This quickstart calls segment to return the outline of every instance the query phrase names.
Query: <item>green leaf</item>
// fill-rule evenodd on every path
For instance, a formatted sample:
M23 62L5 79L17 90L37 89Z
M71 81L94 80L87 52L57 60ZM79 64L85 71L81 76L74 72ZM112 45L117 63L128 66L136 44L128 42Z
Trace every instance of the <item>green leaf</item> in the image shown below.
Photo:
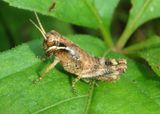
M134 30L136 28L147 21L155 18L160 17L159 10L160 9L159 6L160 1L158 0L142 0L140 1L136 0L132 0L133 7L130 13L129 21L129 25L130 23L133 27Z
M148 63L156 74L160 76L160 62L159 60L160 56L160 52L159 54L160 50L160 37L157 36L157 37L150 38L149 40L150 42L143 42L144 44L146 43L146 45L149 45L144 49L142 50L137 52L138 57L139 56L148 62Z
M0 4L2 4L2 7L0 7L0 17L2 25L2 26L4 30L1 30L1 25L0 28L1 33L6 32L9 38L2 37L1 43L0 46L2 46L6 44L7 43L5 40L9 39L10 43L13 44L9 47L12 47L21 43L25 41L27 41L39 38L42 36L39 33L39 31L35 31L35 28L34 28L32 23L28 20L31 18L34 20L35 18L34 13L28 12L29 11L20 10L14 7L9 7L8 4L2 1L0 1ZM58 31L63 34L65 35L68 34L72 34L73 32L70 25L66 23L64 23L52 18L53 17L49 17L41 16L41 15L39 16L43 25L45 25L45 29L48 30L50 30L54 28L54 30ZM13 19L16 17L17 17L17 19ZM8 14L10 15L5 15ZM2 47L1 49L3 49ZM4 31L5 30L7 31Z
M148 62L148 63L156 74L160 76L160 61L158 61L160 57L160 53L159 55L160 49L160 37L158 36L151 36L153 37L149 38L146 40L142 42L132 45L128 47L123 50L125 52L123 53L133 54L138 56L142 58Z
M109 1L103 0L94 0L96 1L90 0L72 0L68 1L60 0L58 1L57 2L57 9L55 9L55 13L54 15L59 18L65 20L63 21L68 21L68 22L77 24L90 27L98 28L99 25L101 21L104 23L107 28L109 27L111 23L112 17L114 10L117 5L119 1L120 0L111 1L113 0L107 0Z
M158 73L156 74L160 76L160 60L159 62L160 56L160 52L159 54L160 50L160 46L157 48L147 49L143 51L142 51L138 54L141 58L145 59L154 71L156 73Z
M160 6L159 8L160 1L158 0L132 0L132 8L129 15L129 19L126 27L117 44L118 49L119 48L123 48L126 43L130 37L133 32L140 26L144 23L152 19L154 19L160 17L160 12L159 14Z
M104 22L106 27L109 27L111 23L112 17L114 10L117 5L119 1L120 0L111 1L113 0L107 0L109 1L103 0L94 0L96 1L90 0L69 0L71 1L63 0L59 0L55 1L51 0L40 0L37 2L38 1L28 0L3 0L9 3L12 6L38 12L43 14L55 16L61 20L71 23L72 23L85 26L94 28L98 28L99 20L98 18L100 18L102 22ZM54 10L53 12L49 12L49 7L55 2L56 4L55 9L52 10ZM97 10L97 13L95 13L96 11L94 10ZM39 4L43 4L44 5L39 5Z
M112 17L114 10L116 7L119 1L119 0L95 0L96 1L90 0L57 0L56 2L52 0L40 0L37 2L38 1L28 0L3 0L9 3L12 6L38 12L44 14L53 16L57 18L66 22L83 26L88 27L95 28L99 28L102 34L107 45L109 45L111 48L113 46L111 35L109 28L112 20ZM48 11L50 6L53 6L51 5L55 2L56 4L55 9L51 12ZM42 4L44 5L39 5Z
M122 75L120 80L115 83L97 82L99 86L89 88L89 85L83 82L84 81L79 81L77 85L77 96L73 95L71 86L70 82L70 78L74 76L64 71L61 67L57 67L48 73L44 79L37 84L33 84L32 81L37 78L39 73L46 67L47 63L42 62L37 56L43 55L42 45L42 41L37 40L19 46L6 52L0 53L0 67L1 65L0 74L0 113L10 114L11 113L21 114L40 113L47 114L54 113L77 114L88 113L95 114L99 113L104 114L111 114L115 113L119 114L126 113L137 113L141 112L146 114L151 112L155 113L159 113L160 101L159 96L160 92L158 86L159 86L159 82L155 74L150 71L141 65L125 57L128 62L128 67L127 72ZM76 43L81 47L91 54L98 56L102 56L106 49L104 43L98 39L90 36L78 35L74 36L70 36L70 39ZM110 53L106 57L121 58L125 56L114 53Z

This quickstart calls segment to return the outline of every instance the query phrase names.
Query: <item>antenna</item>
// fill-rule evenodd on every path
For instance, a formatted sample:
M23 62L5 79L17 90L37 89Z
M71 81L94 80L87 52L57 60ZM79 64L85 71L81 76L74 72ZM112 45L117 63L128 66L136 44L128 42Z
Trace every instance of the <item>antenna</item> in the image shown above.
M46 33L42 25L38 16L36 12L34 12L39 25L39 27L33 20L29 19L29 20L41 33L43 36L46 41L47 39L45 35Z
M44 30L40 20L36 12L34 12L37 20L40 27L44 34L45 33L46 34L45 30Z

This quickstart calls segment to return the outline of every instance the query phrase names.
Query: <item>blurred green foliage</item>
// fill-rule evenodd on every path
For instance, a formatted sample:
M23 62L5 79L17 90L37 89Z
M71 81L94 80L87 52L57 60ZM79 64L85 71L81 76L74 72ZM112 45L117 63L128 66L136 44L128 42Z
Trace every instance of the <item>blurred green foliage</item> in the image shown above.
M41 34L40 34L29 20L30 19L31 19L35 20L33 12L29 12L25 10L20 10L16 8L12 7L11 7L6 3L2 1L0 1L0 40L0 51L3 51L14 47L25 42L30 41L36 39L40 39L42 38ZM65 35L74 33L74 31L70 25L66 23L59 21L48 16L40 15L40 16L42 23L46 26L44 26L47 31L49 31L53 29L59 31L63 34Z
M34 16L33 12L29 12L25 10L20 10L14 7L10 7L6 2L0 1L0 6L1 4L0 11L0 51L3 51L9 49L25 42L30 41L34 39L39 39L42 37L39 33L33 26L29 21L30 18L34 20ZM77 33L87 33L92 34L97 36L101 36L100 35L97 31L86 28L73 25L69 24L66 23L50 17L51 16L40 15L41 20L43 24L45 27L45 29L49 31L53 29L59 31L61 34L66 35ZM114 13L111 25L111 30L113 37L115 40L119 37L122 32L128 18L128 12L131 7L131 5L130 1L126 0L121 0L123 1L120 1ZM160 19L154 19L138 28L132 36L127 44L128 45L144 40L150 36L155 35L155 34L160 35L160 30L159 32L160 26Z

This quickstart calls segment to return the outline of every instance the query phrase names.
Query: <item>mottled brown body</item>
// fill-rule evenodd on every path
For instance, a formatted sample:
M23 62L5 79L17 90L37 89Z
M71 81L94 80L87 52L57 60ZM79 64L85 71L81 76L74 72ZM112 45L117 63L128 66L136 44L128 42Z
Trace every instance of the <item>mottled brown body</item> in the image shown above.
M78 46L72 42L64 38L58 33L54 31L52 31L46 34L46 38L50 40L48 41L44 41L44 46L48 56L52 55L53 53L60 61L60 62L65 70L71 73L75 74L81 78L88 78L86 79L93 78L99 80L115 80L119 78L119 74L120 74L125 71L127 67L126 64L126 60L124 59L118 59L120 60L113 59L109 59L93 57L91 56L86 52ZM51 48L52 46L63 47L64 47L63 49L59 49L57 50L56 48L52 49ZM50 42L51 40L52 42L52 43ZM67 48L68 46L68 50Z

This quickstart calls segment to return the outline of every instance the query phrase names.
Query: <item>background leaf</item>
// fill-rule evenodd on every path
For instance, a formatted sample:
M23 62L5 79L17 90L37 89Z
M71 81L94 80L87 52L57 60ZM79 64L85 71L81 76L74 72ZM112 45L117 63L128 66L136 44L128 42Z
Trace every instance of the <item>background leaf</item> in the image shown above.
M160 9L159 5L160 1L158 0L142 0L140 1L136 0L132 0L132 4L133 6L130 13L129 22L127 23L131 24L132 28L133 26L133 30L134 30L141 25L147 21L155 18L160 17L159 10Z
M106 44L110 47L114 46L113 45L113 44L109 27L110 27L112 17L114 10L117 5L119 1L120 0L113 0L115 1L110 0L106 1L107 0L94 0L96 1L90 0L69 0L71 1L63 0L56 0L58 1L47 0L43 1L43 0L36 1L30 0L25 0L21 1L17 0L3 0L9 3L11 5L15 7L16 7L29 10L38 12L44 14L53 16L61 20L74 24L81 25L87 27L96 28L100 29L100 31L103 37ZM55 8L54 10L50 12L48 11L50 7L51 7L53 3L56 3ZM39 5L39 4L43 4L44 5Z
M63 0L41 0L37 1L29 0L21 0L23 1L17 0L3 0L9 3L12 6L38 12L43 14L50 15L54 16L61 20L71 23L79 25L81 25L94 28L98 28L99 20L96 18L101 18L102 20L102 22L104 22L106 27L109 27L111 22L112 17L114 10L117 5L119 1L120 0L113 0L115 1L109 0L94 0L96 1L90 0L69 0L71 1ZM48 11L50 6L55 2L56 4L55 9L51 12ZM98 12L98 14L96 13L95 12L96 9ZM38 4L43 4L43 6L42 6ZM99 16L101 17L96 17Z
M146 114L151 112L155 113L159 112L160 103L159 94L160 94L159 87L159 79L156 78L156 75L141 65L125 57L128 62L128 67L127 72L122 75L120 80L115 83L98 82L98 86L92 88L92 96L88 96L88 92L90 93L89 85L81 81L77 85L78 96L74 96L71 90L70 77L75 76L66 72L59 66L52 70L47 75L42 81L35 85L31 82L38 77L38 73L49 63L42 63L40 59L37 58L37 56L41 56L43 52L42 49L42 41L36 40L36 41L21 45L9 51L0 54L0 64L1 68L0 75L0 113L21 113L25 114L32 113L42 113L46 114L51 113L57 113L76 114L87 113L98 114L96 113L107 114L105 113L111 114L115 113L120 114L125 112L130 113L137 113L141 112ZM102 56L106 49L104 43L96 38L89 36L79 35L74 36L70 36L70 39L79 45L88 52L94 55L98 56ZM121 58L125 56L123 56L115 53L110 53L107 57ZM10 57L12 54L14 58Z
M140 0L142 1L136 0L132 0L132 7L129 15L129 19L127 23L127 25L117 44L118 49L119 48L122 48L128 40L132 33L140 26L144 23L152 19L154 19L160 17L160 12L159 14L160 6L159 8L160 1L158 0Z
M27 10L20 10L17 8L13 7L9 7L8 5L9 4L2 1L0 1L0 34L0 51L6 50L16 46L17 45L23 43L21 42L26 42L31 40L38 39L41 37L41 34L39 34L39 31L36 31L35 28L31 22L29 20L31 17L34 21L35 20L35 16L34 13L26 11ZM65 35L69 34L73 34L73 29L72 31L71 25L68 24L57 20L50 17L39 15L40 18L43 25L46 25L43 27L47 30L52 30L54 27L54 30L58 31L62 34ZM10 15L5 15L8 14ZM17 19L14 18L16 17Z
M153 36L144 41L133 45L128 47L124 49L124 52L132 55L137 55L137 56L142 58L148 62L148 63L156 74L160 76L160 62L159 60L160 56L159 51L160 53L160 37L158 36Z
M160 50L160 47L156 48L150 49L146 49L146 50L140 52L138 55L142 58L145 59L154 71L156 73L158 73L156 74L160 76L160 61L159 60L160 56L160 52L159 54Z

